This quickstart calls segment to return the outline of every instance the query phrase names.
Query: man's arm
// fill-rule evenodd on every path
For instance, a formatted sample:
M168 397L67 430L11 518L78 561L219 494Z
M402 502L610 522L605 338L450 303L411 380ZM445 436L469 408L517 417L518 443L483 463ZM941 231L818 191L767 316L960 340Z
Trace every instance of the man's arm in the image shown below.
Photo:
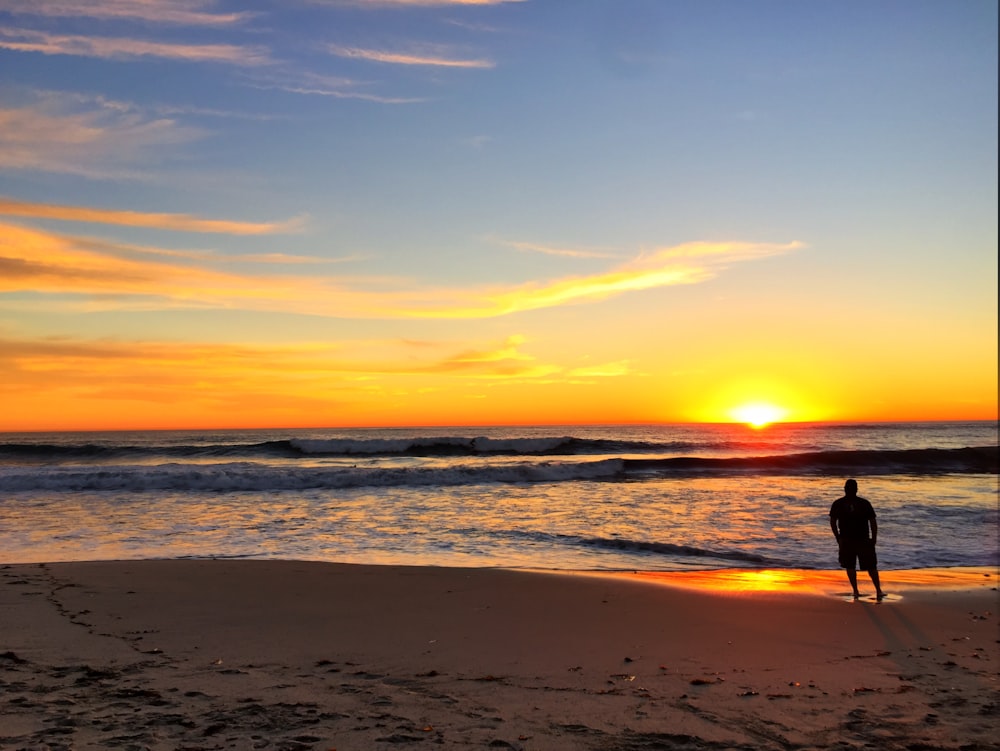
M874 546L877 540L878 529L877 520L873 515L870 519L871 537L871 541Z
M839 542L840 535L838 529L836 517L832 513L830 516L830 525L834 536L837 540Z

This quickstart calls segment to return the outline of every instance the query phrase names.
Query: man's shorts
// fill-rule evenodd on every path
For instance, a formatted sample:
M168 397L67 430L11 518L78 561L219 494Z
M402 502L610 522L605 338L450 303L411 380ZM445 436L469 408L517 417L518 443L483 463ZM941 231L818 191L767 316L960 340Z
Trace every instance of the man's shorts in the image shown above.
M877 557L875 547L871 540L841 540L839 547L839 565L846 569L858 569L866 571L877 569Z

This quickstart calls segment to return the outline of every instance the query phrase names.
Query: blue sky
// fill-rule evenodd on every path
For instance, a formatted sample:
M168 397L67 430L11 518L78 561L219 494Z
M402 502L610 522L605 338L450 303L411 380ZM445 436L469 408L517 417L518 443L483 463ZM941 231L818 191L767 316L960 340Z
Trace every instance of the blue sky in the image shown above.
M234 405L267 404L257 422L443 422L546 421L710 419L736 399L784 400L792 418L839 419L996 415L997 195L997 4L993 2L659 2L652 0L392 1L0 0L0 242L0 363L12 374L2 395L26 406L8 429L62 426L45 404L74 404L73 426L110 414L145 415L136 425L173 425L171 415L226 422ZM210 345L248 350L247 360L274 364L208 372L195 362ZM168 369L178 377L164 384L153 375Z

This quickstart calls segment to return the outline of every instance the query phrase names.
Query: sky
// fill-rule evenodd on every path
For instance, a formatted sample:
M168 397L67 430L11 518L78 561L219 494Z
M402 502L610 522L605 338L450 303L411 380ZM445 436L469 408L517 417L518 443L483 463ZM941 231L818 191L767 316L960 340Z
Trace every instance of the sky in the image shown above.
M784 0L0 0L0 431L60 430L638 423L765 420L832 421L997 419L997 4L995 0L801 1Z

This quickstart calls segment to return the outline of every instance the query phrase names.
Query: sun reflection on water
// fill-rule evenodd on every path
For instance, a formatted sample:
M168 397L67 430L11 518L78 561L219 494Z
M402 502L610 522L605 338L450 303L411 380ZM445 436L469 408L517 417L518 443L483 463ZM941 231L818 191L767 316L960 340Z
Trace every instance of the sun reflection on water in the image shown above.
M707 591L737 593L799 593L830 594L843 592L847 584L844 572L839 570L767 569L727 569L723 570L655 572L634 572L626 575L631 578L663 584ZM918 570L891 570L881 572L883 585L890 591L910 589L971 589L985 586L996 587L996 571L981 567L961 567Z

